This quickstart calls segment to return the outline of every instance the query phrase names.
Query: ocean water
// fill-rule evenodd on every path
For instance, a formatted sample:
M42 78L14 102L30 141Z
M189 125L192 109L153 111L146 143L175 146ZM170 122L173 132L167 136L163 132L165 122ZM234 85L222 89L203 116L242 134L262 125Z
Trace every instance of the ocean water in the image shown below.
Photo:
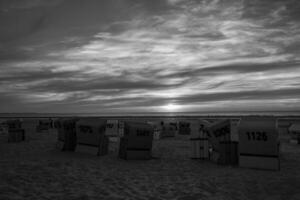
M0 118L22 118L27 117L31 118L32 117L36 118L51 117L88 117L86 116L95 117L106 117L111 118L116 117L114 118L122 117L120 118L143 117L145 118L150 117L173 117L177 118L188 117L186 118L193 117L191 118L198 117L230 117L253 116L257 116L280 117L300 117L300 111L241 111L237 112L182 112L178 113L172 112L174 113L168 112L155 112L149 113L151 112L141 113L85 113L0 113Z

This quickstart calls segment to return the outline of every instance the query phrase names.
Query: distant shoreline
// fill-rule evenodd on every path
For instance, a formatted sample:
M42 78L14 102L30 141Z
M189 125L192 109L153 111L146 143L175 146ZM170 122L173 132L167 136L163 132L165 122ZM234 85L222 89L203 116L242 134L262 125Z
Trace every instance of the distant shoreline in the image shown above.
M197 112L193 113L157 113L159 112L153 113L122 113L124 114L118 113L80 113L0 113L0 118L49 118L72 117L88 117L109 118L166 118L224 118L228 117L233 118L238 118L247 116L252 117L265 117L288 118L300 118L300 111L291 112L287 111L264 112L248 111L243 112L219 112L201 113Z

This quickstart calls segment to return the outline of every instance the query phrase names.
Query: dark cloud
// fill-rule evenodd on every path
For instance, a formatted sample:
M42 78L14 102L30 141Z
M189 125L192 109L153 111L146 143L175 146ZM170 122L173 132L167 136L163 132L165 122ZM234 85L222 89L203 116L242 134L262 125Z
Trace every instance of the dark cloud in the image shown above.
M46 17L44 12L37 8L33 8L35 9L25 10L20 10L22 11L17 10L5 12L0 12L0 39L1 43L13 42L17 42L14 40L19 40L28 36L43 28L45 21L45 17Z
M225 65L215 66L206 67L191 69L184 70L173 73L171 73L164 75L159 75L159 73L158 72L158 76L163 78L180 77L189 77L214 76L220 74L234 74L238 73L245 74L249 73L266 72L273 72L285 70L292 70L299 69L300 65L300 62L295 61L297 62L290 62L268 63L264 64L250 63L241 63Z
M294 89L288 89L266 90L260 90L262 91L255 90L249 91L227 92L223 92L208 94L202 94L188 95L184 97L180 98L177 99L177 102L181 104L198 103L202 102L217 101L226 101L230 100L234 101L241 100L265 100L293 98L300 98L300 89L296 88L292 88Z
M187 34L186 37L191 38L201 38L205 39L216 40L225 39L224 33L223 35L221 32L212 32L212 33L196 34Z
M0 47L0 62L4 62L13 61L22 61L30 59L32 59L32 55L28 53L17 49L13 49L8 47L9 48L1 49Z
M147 97L131 98L119 98L121 99L116 98L111 101L101 102L104 103L113 102L117 102L123 106L124 105L128 106L132 105L141 106L159 106L164 105L173 100L175 102L181 105L198 104L214 101L214 102L221 101L233 101L244 100L248 101L255 100L270 100L275 99L280 100L288 98L300 98L300 89L296 88L297 89L285 89L271 90L257 91L255 90L251 91L229 92L224 92L209 94L201 94L189 95L179 98L165 98L163 99L159 98L155 99Z
M54 6L62 2L64 0L50 0L52 1L44 0L21 0L23 1L15 0L0 0L0 6L1 10L0 11L5 12L16 9L21 9L19 10L26 9L30 9L36 7L45 7Z
M153 73L152 71L143 70L138 74L142 77L148 77L141 80L136 80L132 78L130 72L125 70L118 76L94 76L82 70L66 71L54 71L49 69L43 70L30 71L15 69L3 75L0 75L0 84L10 84L27 85L18 90L36 92L68 93L83 92L92 93L88 97L95 95L100 91L100 94L111 95L117 95L135 90L143 90L147 91L174 88L184 84L184 81L173 83L168 83L168 79L159 79L159 81L154 78L152 80L150 77Z
M44 70L28 71L17 70L19 69L16 70L11 72L3 75L0 75L0 84L1 82L20 83L25 83L39 81L45 81L55 79L63 79L67 77L76 77L76 74L79 72L71 71L67 71L57 72L47 69Z
M64 80L59 80L43 83L31 88L38 91L42 90L42 92L46 90L56 92L79 91L100 90L105 89L109 90L113 89L128 90L128 91L138 89L144 89L148 90L159 89L165 88L163 89L173 88L179 85L180 84L167 84L159 83L155 81L147 80L143 81L123 80L125 79L120 80L119 78L108 77L106 78L101 79L96 79L80 81Z
M294 22L298 23L300 16L299 12L300 6L299 2L296 0L253 0L255 1L250 0L246 0L242 2L244 7L243 12L243 17L251 19L261 20L265 20L265 25L271 27L277 26L278 27L284 27L288 25L289 23Z

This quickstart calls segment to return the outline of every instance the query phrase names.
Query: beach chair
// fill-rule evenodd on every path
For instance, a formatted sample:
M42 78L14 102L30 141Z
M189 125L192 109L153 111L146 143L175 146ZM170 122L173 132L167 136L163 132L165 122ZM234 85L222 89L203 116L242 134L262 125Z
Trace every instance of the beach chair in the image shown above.
M8 142L11 143L16 143L20 142L25 141L25 133L24 129L10 129L8 132Z
M74 151L76 147L76 121L78 121L78 119L74 118L63 118L55 121L55 126L57 129L57 140L56 147L61 150L64 151Z
M175 124L174 123L170 123L166 122L166 124L165 122L161 128L160 137L161 138L172 137L176 137L175 136L177 132L177 128Z
M51 127L52 129L52 120L50 119L46 119L48 120L42 119L44 120L39 120L39 123L36 128L36 131L39 132L48 131Z
M148 124L152 127L154 131L153 134L153 138L154 140L158 140L161 139L162 129L163 125L162 127L161 122L155 121L147 121L147 125Z
M190 122L179 121L178 126L178 134L181 135L190 135L191 131L190 124Z
M219 164L228 165L237 165L238 163L238 143L236 135L237 133L236 131L232 131L232 126L231 119L224 119L211 124L208 128L208 140L211 147L210 154L210 160Z
M241 167L261 169L270 170L280 170L279 144L278 136L278 132L275 125L276 121L275 118L251 117L245 117L241 119L239 127L239 166Z
M151 158L152 145L153 137L153 127L146 123L136 122L126 122L124 128L124 137L121 138L119 152L119 157L123 159L130 160L146 160Z
M19 120L7 120L5 123L7 129L8 135L8 142L11 143L16 143L20 142L25 141L25 131L26 130L22 129L22 122Z
M8 120L4 123L7 125L8 130L17 129L21 129L22 128L22 124L21 120Z
M290 143L296 144L300 144L300 123L293 123L293 124L289 126L288 131L288 132L290 135Z
M106 121L104 120L99 119L95 118L84 118L79 120L76 124L77 142L76 148L76 152L86 153L98 156L106 155L108 152L108 138L105 134Z
M105 135L107 136L114 137L118 137L119 135L119 131L118 133L119 127L119 121L117 120L107 120L106 122Z
M190 137L190 158L195 159L208 159L209 157L209 147L207 131L207 126L208 122L204 122L204 124L202 120L196 120L190 122L190 128L191 132Z

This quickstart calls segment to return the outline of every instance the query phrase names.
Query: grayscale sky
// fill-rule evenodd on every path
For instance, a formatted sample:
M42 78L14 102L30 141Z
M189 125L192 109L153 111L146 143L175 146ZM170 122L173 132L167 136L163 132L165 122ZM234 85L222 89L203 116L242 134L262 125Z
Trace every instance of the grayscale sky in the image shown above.
M259 111L278 110L287 111L300 110L300 0L294 0L0 0L0 112L125 112L194 111L228 111L255 110Z

